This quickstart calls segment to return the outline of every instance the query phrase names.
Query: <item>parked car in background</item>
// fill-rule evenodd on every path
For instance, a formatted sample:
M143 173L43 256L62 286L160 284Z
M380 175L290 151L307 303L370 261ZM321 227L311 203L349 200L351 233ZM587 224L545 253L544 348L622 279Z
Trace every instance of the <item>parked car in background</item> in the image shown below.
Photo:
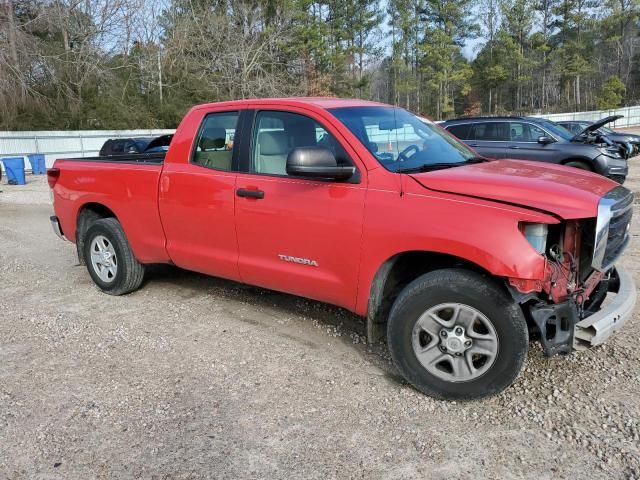
M172 134L169 134L156 137L146 137L124 138L110 139L106 141L99 152L99 156L108 156L125 155L147 153L159 153L167 151L173 136Z
M623 183L628 173L628 168L625 151L619 146L598 138L577 136L553 122L541 118L509 116L505 117L471 117L445 121L440 125L486 158L501 159L503 158L538 161L565 165L601 174L619 183Z
M109 295L124 295L142 286L146 265L162 263L339 305L365 317L370 342L386 338L393 359L401 374L421 391L439 398L467 399L496 394L511 384L522 368L532 334L550 356L601 344L624 324L632 313L636 294L632 277L615 264L628 243L634 194L601 175L561 166L510 160L486 160L431 122L424 122L404 109L367 101L330 98L236 100L195 107L184 118L167 154L69 159L58 159L48 172L55 212L50 221L57 235L75 243L79 257L97 287Z
M596 134L605 137L615 143L622 145L628 152L628 156L635 156L640 154L640 135L633 134L625 132L615 131L605 126L605 125L623 117L622 115L613 116L607 117L597 122L579 121L563 121L555 122L571 132L575 135L583 135Z

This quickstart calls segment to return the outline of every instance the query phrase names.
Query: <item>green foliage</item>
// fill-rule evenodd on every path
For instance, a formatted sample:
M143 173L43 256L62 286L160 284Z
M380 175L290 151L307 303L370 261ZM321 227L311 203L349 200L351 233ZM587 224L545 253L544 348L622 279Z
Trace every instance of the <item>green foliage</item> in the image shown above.
M639 101L640 59L636 53L640 27L640 0L386 0L243 0L169 0L160 12L153 0L135 0L78 2L69 0L14 0L0 12L0 129L175 127L188 107L199 103L251 97L302 95L328 95L369 98L401 106L440 119L471 112L498 113L608 108ZM470 59L462 49L480 35L483 40Z
M623 82L617 76L610 76L603 85L596 99L598 108L603 110L616 108L620 106L624 97L626 88Z

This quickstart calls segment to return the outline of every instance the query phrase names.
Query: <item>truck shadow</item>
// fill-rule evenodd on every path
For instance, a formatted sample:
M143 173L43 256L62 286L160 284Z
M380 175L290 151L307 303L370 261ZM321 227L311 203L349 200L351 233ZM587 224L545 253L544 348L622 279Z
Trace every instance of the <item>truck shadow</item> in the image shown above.
M321 335L335 338L373 365L372 374L382 376L394 384L406 384L391 362L386 344L378 344L370 345L366 343L366 326L363 318L343 308L305 298L202 274L167 265L148 265L145 277L145 285L159 287L184 300L190 300L210 296L223 304L222 308L236 319L246 323L271 329L279 336L298 342L309 348L328 348L324 339L319 343L313 340L318 338L319 333L316 329L322 330ZM309 329L309 336L299 333L300 328ZM243 314L239 316L237 308L242 308Z

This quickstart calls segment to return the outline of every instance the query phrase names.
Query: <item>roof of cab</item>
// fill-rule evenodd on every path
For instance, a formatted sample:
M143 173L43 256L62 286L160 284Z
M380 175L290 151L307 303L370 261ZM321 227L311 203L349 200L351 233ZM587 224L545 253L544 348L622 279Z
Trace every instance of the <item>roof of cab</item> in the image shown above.
M205 104L199 105L194 108L207 108L223 106L236 106L258 104L287 105L291 106L300 105L310 105L324 109L347 107L380 106L390 106L385 104L376 102L358 99L347 99L331 97L289 97L287 98L260 98L219 102Z

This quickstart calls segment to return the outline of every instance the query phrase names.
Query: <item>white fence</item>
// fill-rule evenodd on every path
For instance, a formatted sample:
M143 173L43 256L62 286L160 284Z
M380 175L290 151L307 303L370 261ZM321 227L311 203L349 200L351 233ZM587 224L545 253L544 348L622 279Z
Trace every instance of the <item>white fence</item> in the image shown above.
M606 125L611 128L623 128L636 126L640 125L640 106L634 106L610 110L581 112L550 114L537 114L531 116L545 118L554 121L595 121L608 116L619 115L625 116L613 123Z
M100 149L106 140L113 138L153 137L161 135L174 133L174 130L149 129L145 130L128 130L62 131L44 131L0 132L0 159L7 157L25 157L25 166L29 171L30 165L25 156L31 154L44 154L46 166L50 167L57 158L87 157L97 155Z
M139 130L45 131L0 132L0 158L24 156L26 169L30 169L30 164L25 157L30 154L44 154L46 166L50 167L57 158L84 157L97 155L104 142L111 138L122 138L151 137L174 133L175 130L157 129ZM594 121L607 116L616 115L625 116L609 126L615 128L622 128L640 125L640 106L635 106L611 110L552 114L537 114L531 116L547 118L554 121L575 120Z

